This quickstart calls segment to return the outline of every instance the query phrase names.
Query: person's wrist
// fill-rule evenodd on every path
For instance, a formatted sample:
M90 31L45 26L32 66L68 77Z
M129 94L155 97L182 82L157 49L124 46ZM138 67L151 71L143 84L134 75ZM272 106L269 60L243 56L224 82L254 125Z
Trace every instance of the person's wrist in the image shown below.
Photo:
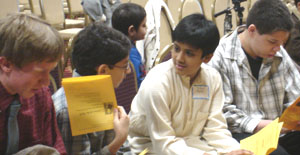
M125 142L125 140L126 140L128 135L127 132L125 133L120 133L115 135L115 140L116 140L120 141Z

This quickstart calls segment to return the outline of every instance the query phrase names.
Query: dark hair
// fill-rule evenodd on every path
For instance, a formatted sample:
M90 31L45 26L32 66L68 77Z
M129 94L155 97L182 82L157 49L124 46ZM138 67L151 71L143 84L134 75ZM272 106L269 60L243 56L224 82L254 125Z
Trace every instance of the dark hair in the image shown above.
M192 14L183 18L178 24L175 29L172 33L172 42L176 41L188 44L193 47L199 49L201 49L203 52L202 58L203 57L214 52L219 42L220 36L219 37L219 32L216 26L213 22L206 19L204 15L200 14L196 13L198 14Z
M287 7L286 6L282 1L278 0L258 0L253 6L250 10L247 18L247 22L246 23L248 28L251 24L254 24L260 34L268 34L272 33L276 31L285 31L289 32L292 28L293 27L293 23L289 12Z
M0 56L2 56L21 69L25 65L34 62L40 62L46 60L50 62L58 61L61 57L64 50L64 45L63 40L55 28L52 27L47 23L43 20L33 15L28 15L21 13L16 13L5 17L0 20Z
M114 65L128 56L131 46L131 44L127 36L118 31L104 25L104 23L94 22L88 26L78 34L73 47L72 57L72 61L76 70L79 74L83 76L88 75L96 75L97 73L96 69L100 64Z
M146 16L146 12L145 12L144 8L139 5L132 3L123 3L114 10L112 17L112 27L120 31L126 35L128 35L128 29L132 24L137 31L139 27L142 22Z
M294 0L295 5L297 8L297 3L300 2L300 0Z

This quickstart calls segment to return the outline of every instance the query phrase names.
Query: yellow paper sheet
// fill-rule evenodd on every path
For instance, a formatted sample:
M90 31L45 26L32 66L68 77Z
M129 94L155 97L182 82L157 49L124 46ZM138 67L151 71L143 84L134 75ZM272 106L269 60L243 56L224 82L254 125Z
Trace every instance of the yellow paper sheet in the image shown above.
M149 151L149 149L147 148L145 149L140 153L138 154L141 155L146 155Z
M299 122L300 122L300 97L298 97L294 103L287 108L283 113L281 116L279 121L282 122L284 122L283 127L290 130L296 130L300 131L300 125L296 124Z
M267 155L276 150L280 133L283 123L278 121L279 119L277 118L268 125L255 134L240 141L241 147L241 149L244 149L252 151L255 155Z
M113 128L113 110L117 105L115 94L112 82L110 75L97 75L95 76L89 76L70 78L64 78L62 82L65 91L68 107L72 136L75 136L83 134L111 129Z

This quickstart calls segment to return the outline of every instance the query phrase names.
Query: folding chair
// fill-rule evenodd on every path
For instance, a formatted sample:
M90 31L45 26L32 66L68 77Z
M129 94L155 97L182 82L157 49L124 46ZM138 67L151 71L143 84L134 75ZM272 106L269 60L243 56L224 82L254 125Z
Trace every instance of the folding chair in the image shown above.
M169 44L171 45L167 45L161 52L157 57L155 61L155 65L159 64L160 63L164 62L170 59L171 59L171 51L173 47L173 44Z
M171 13L174 20L174 23L176 26L181 19L181 15L182 9L181 11L183 4L184 0L166 0L166 3Z
M126 75L126 77L123 81L118 88L115 89L116 97L118 105L123 106L126 112L129 113L131 106L132 101L135 96L137 92L137 82L136 73L133 65L131 61L129 61L131 70L131 73Z
M61 0L39 0L42 14L42 18L43 18L47 21L52 25L58 29L73 28L80 28L84 27L84 22L83 20L65 19L65 15L63 11L63 4Z
M0 18L6 17L7 15L11 13L15 13L19 12L19 9L18 0L0 0L0 7L1 5L0 14Z
M37 16L42 17L41 8L40 7L39 0L29 0L29 2L31 13L36 15Z
M181 19L188 15L195 13L199 13L203 14L202 8L200 2L197 0L185 0L183 3L181 15Z
M215 1L216 0L200 0L200 3L202 7L203 11L203 13L208 20L213 20L213 5Z

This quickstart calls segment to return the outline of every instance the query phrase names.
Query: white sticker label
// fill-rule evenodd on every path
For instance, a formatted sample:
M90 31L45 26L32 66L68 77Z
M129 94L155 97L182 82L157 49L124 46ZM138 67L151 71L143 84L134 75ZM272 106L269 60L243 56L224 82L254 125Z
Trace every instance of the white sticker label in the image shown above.
M209 99L209 87L206 85L193 85L192 88L192 95L193 99Z

